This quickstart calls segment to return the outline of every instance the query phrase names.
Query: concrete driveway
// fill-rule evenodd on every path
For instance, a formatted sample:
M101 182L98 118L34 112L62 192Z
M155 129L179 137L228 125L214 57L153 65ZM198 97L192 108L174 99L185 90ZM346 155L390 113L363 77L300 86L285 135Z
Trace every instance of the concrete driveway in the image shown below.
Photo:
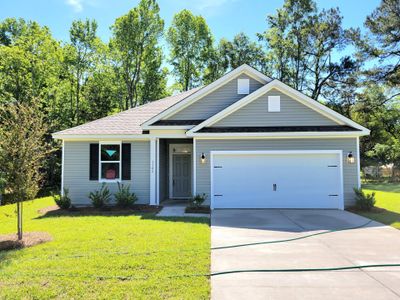
M320 235L289 242L265 245L258 245L228 249L212 250L211 259L211 272L234 270L267 269L319 268L372 264L400 263L400 231L373 221L365 227ZM243 273L213 276L211 279L212 299L363 299L400 299L400 267L355 270L316 272ZM211 217L212 233L212 247L292 238L328 230L349 228L365 224L369 219L344 211L332 210L214 210Z

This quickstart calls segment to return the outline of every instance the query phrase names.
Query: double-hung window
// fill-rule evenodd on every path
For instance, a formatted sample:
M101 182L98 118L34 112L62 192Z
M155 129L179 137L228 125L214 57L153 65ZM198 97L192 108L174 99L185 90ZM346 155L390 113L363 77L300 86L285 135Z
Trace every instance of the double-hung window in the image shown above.
M121 180L121 142L101 142L99 149L99 173L100 181L117 181Z

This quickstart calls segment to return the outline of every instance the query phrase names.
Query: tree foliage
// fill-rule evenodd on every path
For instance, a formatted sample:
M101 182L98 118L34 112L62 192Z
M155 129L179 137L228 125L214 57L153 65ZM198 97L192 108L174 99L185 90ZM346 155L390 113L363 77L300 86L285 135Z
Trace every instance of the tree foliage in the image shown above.
M174 16L171 26L168 30L167 39L170 49L170 62L173 68L173 73L176 77L180 86L180 90L186 91L202 84L204 73L214 53L213 44L213 38L209 28L205 20L202 16L195 16L188 10L185 9Z
M141 0L139 4L125 15L117 19L112 27L113 33L111 44L114 56L115 68L125 85L124 95L126 100L125 105L125 109L139 105L149 100L148 97L145 101L141 96L158 98L165 93L164 71L161 70L162 56L158 43L163 31L164 23L159 14L159 6L155 0ZM149 84L157 89L149 90Z

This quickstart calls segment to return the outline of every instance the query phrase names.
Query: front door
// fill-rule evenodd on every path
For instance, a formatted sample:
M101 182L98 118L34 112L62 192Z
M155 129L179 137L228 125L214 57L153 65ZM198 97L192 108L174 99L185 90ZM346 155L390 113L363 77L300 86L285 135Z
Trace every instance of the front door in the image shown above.
M172 157L172 198L189 198L191 195L191 154L173 154Z

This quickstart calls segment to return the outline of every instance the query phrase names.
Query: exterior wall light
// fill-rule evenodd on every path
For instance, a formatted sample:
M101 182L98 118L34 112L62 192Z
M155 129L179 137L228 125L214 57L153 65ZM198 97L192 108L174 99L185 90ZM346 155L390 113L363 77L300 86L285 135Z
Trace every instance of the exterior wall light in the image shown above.
M350 164L354 164L355 160L353 153L350 151L347 156L347 162Z
M206 157L204 153L205 152L203 152L200 157L200 160L203 165L206 161Z

